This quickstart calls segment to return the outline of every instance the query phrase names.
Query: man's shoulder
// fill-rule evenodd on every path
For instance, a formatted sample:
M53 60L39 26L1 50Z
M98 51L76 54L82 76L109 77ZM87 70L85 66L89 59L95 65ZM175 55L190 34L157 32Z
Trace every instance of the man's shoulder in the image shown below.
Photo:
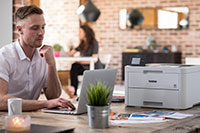
M16 56L16 52L15 43L17 42L12 42L14 43L7 44L3 46L0 50L0 56L6 56L6 58Z
M14 50L15 48L16 42L12 42L12 43L7 44L3 46L0 50L0 52L4 52L4 51L8 52Z

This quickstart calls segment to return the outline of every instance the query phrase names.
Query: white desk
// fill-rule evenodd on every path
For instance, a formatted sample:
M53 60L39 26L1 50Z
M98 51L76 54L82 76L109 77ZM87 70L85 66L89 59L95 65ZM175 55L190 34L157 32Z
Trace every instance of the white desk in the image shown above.
M185 64L190 65L200 65L200 58L198 57L186 57L185 60Z
M61 62L70 61L74 61L72 62L81 61L89 61L90 63L90 70L94 70L94 65L96 60L97 62L97 58L95 57L55 57L56 62L58 62L63 61Z

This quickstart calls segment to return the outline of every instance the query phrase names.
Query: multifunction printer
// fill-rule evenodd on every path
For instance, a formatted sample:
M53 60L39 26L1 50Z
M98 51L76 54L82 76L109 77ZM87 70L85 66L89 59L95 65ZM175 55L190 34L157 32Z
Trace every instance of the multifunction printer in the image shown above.
M125 102L126 106L131 106L152 107L161 108L182 109L186 109L191 107L200 102L200 66L189 65L163 64L150 64L146 66L130 66L128 64L125 68Z

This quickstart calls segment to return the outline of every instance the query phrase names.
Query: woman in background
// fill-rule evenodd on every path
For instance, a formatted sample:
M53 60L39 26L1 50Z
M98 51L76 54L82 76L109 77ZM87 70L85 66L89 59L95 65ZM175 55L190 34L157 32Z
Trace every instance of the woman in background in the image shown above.
M80 56L93 57L97 57L98 59L95 63L95 69L103 69L104 67L102 63L100 61L98 57L98 52L99 46L97 41L95 37L94 31L87 25L84 25L80 27L79 37L80 39L80 43L78 47L67 53L68 56L73 56L75 53L80 52ZM91 62L85 61L80 61L82 62L77 62L73 63L71 68L70 73L71 87L72 85L75 89L74 95L77 95L78 81L78 75L82 75L85 70L89 70L89 63Z

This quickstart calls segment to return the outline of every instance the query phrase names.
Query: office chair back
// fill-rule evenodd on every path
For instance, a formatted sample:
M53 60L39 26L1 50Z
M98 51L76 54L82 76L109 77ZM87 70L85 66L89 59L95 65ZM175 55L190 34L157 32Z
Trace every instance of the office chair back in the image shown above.
M103 54L99 55L99 58L101 62L105 65L104 69L107 69L110 63L112 55L110 54Z
M101 62L105 65L104 69L108 69L109 64L111 60L112 55L110 54L102 54L98 56L100 57L99 58ZM79 87L80 87L83 80L83 75L79 75L78 78L79 83ZM79 90L78 93L79 95Z

